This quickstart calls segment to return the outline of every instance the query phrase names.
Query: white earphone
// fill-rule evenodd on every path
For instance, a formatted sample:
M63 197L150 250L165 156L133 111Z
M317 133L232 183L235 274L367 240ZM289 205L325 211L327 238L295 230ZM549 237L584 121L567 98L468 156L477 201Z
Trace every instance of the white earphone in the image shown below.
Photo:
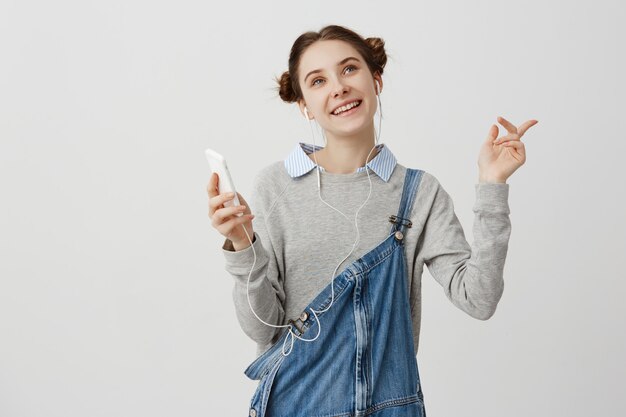
M308 114L308 110L307 107L304 107L304 111L306 119L308 120L309 118Z

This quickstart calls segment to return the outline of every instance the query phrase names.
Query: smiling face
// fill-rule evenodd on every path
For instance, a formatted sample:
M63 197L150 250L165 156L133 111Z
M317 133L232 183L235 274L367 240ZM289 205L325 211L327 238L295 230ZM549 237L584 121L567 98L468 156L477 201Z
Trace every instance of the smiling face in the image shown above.
M351 136L367 133L366 129L373 129L373 117L377 108L375 79L379 81L380 90L382 90L382 78L377 73L372 75L363 57L349 43L338 40L323 40L311 44L302 55L298 70L299 82L304 99L298 102L300 109L304 113L305 104L310 118L315 119L330 137Z

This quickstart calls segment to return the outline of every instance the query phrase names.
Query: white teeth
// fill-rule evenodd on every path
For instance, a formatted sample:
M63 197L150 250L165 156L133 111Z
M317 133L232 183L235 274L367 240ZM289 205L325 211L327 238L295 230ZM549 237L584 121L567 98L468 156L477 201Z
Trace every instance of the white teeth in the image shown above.
M350 103L337 109L332 113L335 115L337 115L354 107L359 103L359 101L355 101L355 102Z

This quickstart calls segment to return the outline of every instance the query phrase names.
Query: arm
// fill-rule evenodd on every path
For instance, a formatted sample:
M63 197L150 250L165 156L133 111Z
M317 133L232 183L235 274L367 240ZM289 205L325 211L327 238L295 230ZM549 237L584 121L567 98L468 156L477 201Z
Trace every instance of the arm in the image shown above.
M480 183L475 185L476 198L473 210L475 214L473 226L474 241L471 247L466 240L463 229L454 211L452 199L436 179L436 190L429 215L420 238L421 242L422 258L432 275L443 288L446 295L455 306L477 319L486 320L492 316L502 295L504 286L503 272L511 229L508 201L509 184L503 183Z
M271 344L281 329L263 324L251 311L246 290L249 276L254 260L254 248L257 258L250 278L249 287L250 302L255 313L265 322L275 325L281 325L284 318L284 311L283 304L285 297L282 281L277 265L272 243L267 230L265 210L268 206L263 199L265 194L260 186L259 175L254 180L251 202L255 210L255 217L253 221L254 234L253 239L253 249L248 242L247 247L236 251L231 241L226 239L222 248L226 261L225 270L230 273L234 280L232 295L237 317L243 331L253 340L259 344Z

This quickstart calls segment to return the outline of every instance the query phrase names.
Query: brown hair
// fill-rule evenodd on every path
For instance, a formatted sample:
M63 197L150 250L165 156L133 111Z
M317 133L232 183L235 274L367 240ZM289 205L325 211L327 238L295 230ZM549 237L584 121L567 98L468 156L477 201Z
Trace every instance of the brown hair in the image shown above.
M365 60L370 71L373 75L377 71L381 76L387 60L383 39L376 37L364 38L350 29L336 25L328 25L318 32L310 31L304 33L297 38L292 47L289 57L288 66L288 70L283 73L280 78L274 78L278 85L278 92L281 99L288 103L295 102L304 97L298 80L298 68L302 54L309 46L318 41L325 40L341 40L347 42L356 49Z

